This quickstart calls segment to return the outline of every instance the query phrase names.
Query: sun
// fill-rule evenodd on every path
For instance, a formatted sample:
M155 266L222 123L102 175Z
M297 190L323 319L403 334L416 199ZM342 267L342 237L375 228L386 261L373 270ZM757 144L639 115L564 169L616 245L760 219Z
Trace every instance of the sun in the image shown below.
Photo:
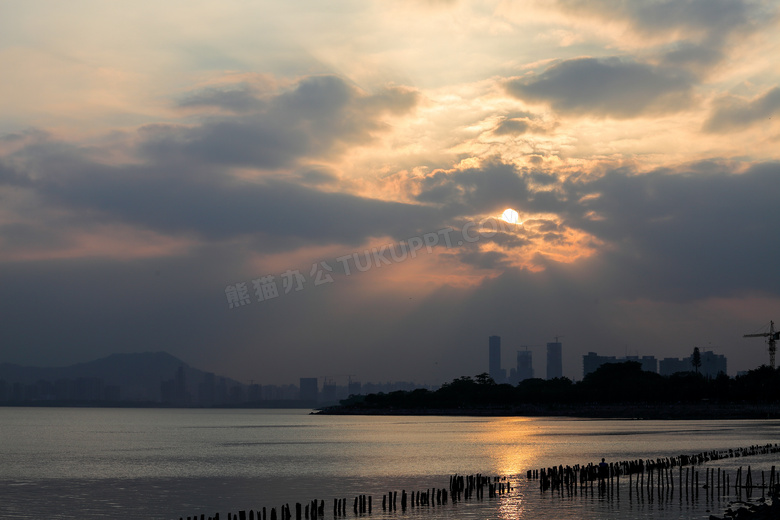
M503 212L502 217L506 222L514 224L518 223L519 213L513 209L509 208Z

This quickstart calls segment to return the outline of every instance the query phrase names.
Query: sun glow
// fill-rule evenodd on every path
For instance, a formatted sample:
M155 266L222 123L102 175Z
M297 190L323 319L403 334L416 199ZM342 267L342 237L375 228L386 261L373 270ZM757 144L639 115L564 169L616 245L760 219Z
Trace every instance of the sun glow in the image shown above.
M516 224L518 223L519 216L518 212L513 209L509 208L503 212L502 216L503 220L509 223Z

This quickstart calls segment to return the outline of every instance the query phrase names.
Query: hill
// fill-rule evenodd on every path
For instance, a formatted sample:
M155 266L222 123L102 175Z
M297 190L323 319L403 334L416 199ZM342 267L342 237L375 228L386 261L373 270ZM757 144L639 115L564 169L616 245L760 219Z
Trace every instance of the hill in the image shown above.
M159 401L161 394L161 383L175 378L180 367L184 368L186 391L193 395L197 395L198 386L204 379L206 372L192 367L180 359L165 352L146 352L144 353L119 353L95 360L63 367L34 367L0 362L0 380L4 380L8 386L17 383L24 385L33 385L40 381L47 381L53 383L60 380L76 380L80 378L101 378L105 385L120 386L122 400L143 401ZM232 386L241 384L227 378L227 383Z

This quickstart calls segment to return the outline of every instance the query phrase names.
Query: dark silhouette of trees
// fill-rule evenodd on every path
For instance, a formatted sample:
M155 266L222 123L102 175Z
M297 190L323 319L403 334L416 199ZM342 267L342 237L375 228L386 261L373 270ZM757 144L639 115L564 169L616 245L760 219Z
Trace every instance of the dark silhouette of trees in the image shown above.
M646 403L650 404L711 402L730 403L777 403L780 399L780 370L764 366L732 379L724 373L709 379L696 372L682 372L669 376L643 371L639 362L629 361L622 363L609 363L603 365L576 384L566 377L547 380L536 378L524 380L517 385L497 384L486 372L473 377L464 376L442 385L436 392L423 389L355 396L340 402L343 408L358 411L364 409L408 410L445 409L455 410L484 409L509 409L514 406L527 405L582 405Z
M698 374L702 363L700 351L698 347L695 347L691 358L691 363L694 368L696 373Z
M662 386L663 382L663 377L655 373L643 371L639 362L631 361L621 363L605 363L595 371L585 376L582 382L578 385L584 397L589 401L605 403L651 401L657 401L663 398Z

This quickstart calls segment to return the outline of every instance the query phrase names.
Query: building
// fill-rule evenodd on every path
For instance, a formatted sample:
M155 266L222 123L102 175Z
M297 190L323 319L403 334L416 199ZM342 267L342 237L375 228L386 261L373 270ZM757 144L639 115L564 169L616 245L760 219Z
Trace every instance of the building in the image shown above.
M596 371L601 365L608 363L616 363L618 359L614 356L601 356L593 352L588 352L588 355L583 355L583 377L587 376L587 375Z
M623 361L634 361L640 363L643 371L658 373L658 363L657 359L653 356L642 356L641 358L637 356L626 356Z
M701 366L698 371L706 377L716 377L721 372L727 375L727 360L725 356L716 354L711 351L705 351L700 353L701 361Z
M176 406L187 406L191 404L190 394L187 391L186 375L184 366L180 366L177 370L174 378L166 381L161 382L161 402ZM77 380L77 395L82 393Z
M716 354L711 351L700 352L701 364L698 372L706 377L715 377L721 372L727 375L727 358L723 355ZM681 359L675 358L665 358L661 360L659 364L660 368L660 375L667 376L680 372L691 372L696 370L692 363L692 355Z
M532 357L532 352L528 350L523 350L521 351L517 351L517 366L515 375L516 383L524 380L533 378L534 376Z
M351 381L351 379L348 383L348 395L360 395L362 392L362 386L360 382L356 381Z
M587 355L583 355L583 377L595 371L604 364L609 363L622 363L628 361L632 361L640 363L642 371L658 373L658 362L654 356L628 356L620 358L613 356L602 356L590 351Z
M209 407L217 404L216 397L216 377L214 373L210 372L203 373L203 381L198 386L198 405Z
M547 342L547 380L562 377L562 344L556 341L556 342Z
M500 344L501 340L500 336L494 336L489 336L489 362L488 375L497 383L502 383L505 381L506 377L505 371L501 369L501 348Z
M301 400L315 402L318 400L318 383L317 378L300 378L300 391L299 395Z
M691 358L685 358L681 359L677 358L663 358L659 364L659 373L663 376L669 376L676 373L683 372L689 372L694 370L691 364Z

